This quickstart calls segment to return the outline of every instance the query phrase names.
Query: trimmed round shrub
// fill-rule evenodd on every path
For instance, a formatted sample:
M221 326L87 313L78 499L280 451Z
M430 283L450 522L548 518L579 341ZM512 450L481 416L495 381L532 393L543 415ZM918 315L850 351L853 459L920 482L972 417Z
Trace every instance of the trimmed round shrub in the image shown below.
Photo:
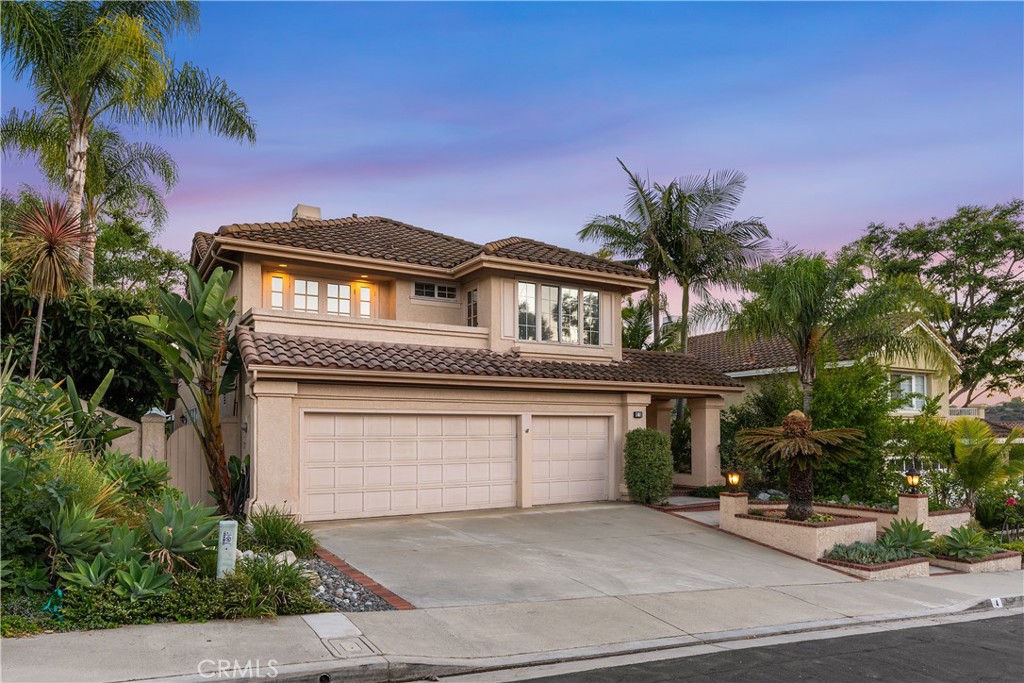
M625 452L625 479L629 493L633 500L646 504L659 503L666 499L671 491L673 474L673 462L670 439L665 433L651 429L636 429L626 433Z

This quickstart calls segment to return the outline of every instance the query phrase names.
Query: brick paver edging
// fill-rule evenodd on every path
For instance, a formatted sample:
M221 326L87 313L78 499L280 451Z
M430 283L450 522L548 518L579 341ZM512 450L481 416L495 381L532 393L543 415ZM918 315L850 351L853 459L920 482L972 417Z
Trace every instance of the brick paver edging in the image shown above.
M763 516L764 515L736 514L734 517L787 525L818 528L822 528L856 524L868 522L876 522L875 518L859 517L841 517L837 516L834 520L826 522L810 522Z
M318 547L316 551L317 556L344 574L351 580L356 581L369 591L386 602L396 610L411 610L416 609L411 603L380 584L329 551L322 547Z
M867 572L875 572L914 564L929 563L928 557L918 557L872 565L867 565L832 559L826 557L818 560L818 562L823 564L856 569Z

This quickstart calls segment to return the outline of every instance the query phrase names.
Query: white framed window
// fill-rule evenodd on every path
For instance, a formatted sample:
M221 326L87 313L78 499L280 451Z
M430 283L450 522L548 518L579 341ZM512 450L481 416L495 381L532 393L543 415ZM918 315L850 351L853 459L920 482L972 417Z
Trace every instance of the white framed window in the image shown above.
M598 291L552 285L521 282L517 284L517 299L519 320L517 334L517 339L532 341L536 340L564 344L600 345L600 295Z
M326 292L327 313L333 315L350 316L352 309L352 287L348 284L328 282Z
M919 412L924 409L925 401L928 396L927 375L920 373L893 373L892 377L899 382L895 390L897 397L907 397L899 410L910 412Z
M370 286L366 285L361 285L358 287L359 297L359 314L361 318L370 318L372 313L371 302L372 304L371 297L372 295Z
M285 280L283 276L275 275L270 278L271 291L270 300L271 308L275 310L284 310L284 292Z
M293 310L305 312L319 312L319 282L315 280L293 279Z
M473 289L466 293L467 326L473 327L477 327L479 322L478 315L478 289Z
M421 282L414 282L413 293L415 297L454 301L457 299L457 287L453 285L440 284Z

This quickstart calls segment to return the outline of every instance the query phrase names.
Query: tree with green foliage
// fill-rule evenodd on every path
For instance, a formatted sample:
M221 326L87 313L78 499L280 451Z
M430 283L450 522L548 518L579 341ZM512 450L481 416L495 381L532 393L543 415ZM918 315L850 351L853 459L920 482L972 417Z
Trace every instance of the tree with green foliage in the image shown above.
M215 135L254 142L256 129L245 102L222 80L189 63L174 65L166 51L169 40L179 33L199 29L199 4L193 1L179 0L170 2L7 2L0 16L0 33L5 61L15 79L27 79L35 92L41 120L65 130L65 182L69 206L76 213L83 208L91 137L101 119L129 125L144 125L173 132L205 128ZM87 285L92 283L95 227L82 220L82 258Z
M620 215L603 215L594 217L577 233L578 239L600 243L603 252L620 257L628 264L645 270L653 281L646 297L651 304L653 346L660 349L662 341L662 285L672 272L671 260L663 240L670 232L675 189L674 185L665 186L643 179L636 173L629 170L621 159L616 159L628 177L628 190L624 213Z
M1011 478L1024 476L1024 450L1015 447L1016 443L1024 438L1024 429L1017 428L1001 439L994 436L989 426L983 421L973 418L961 418L953 421L954 455L949 468L965 491L964 505L973 508L979 493L987 486L1004 482Z
M949 316L929 316L929 321L961 357L961 370L950 398L967 404L988 393L1010 392L1024 386L1024 200L1015 199L995 206L961 206L952 217L890 227L883 224L871 224L859 244L871 254L870 264L879 280L916 277L944 298L949 307Z
M742 346L759 338L783 338L792 349L803 396L803 411L811 414L813 387L822 354L839 342L865 353L884 349L888 358L916 358L920 355L944 367L951 365L946 350L930 333L910 324L925 308L937 306L935 300L913 276L867 281L862 271L863 258L857 251L847 250L830 260L825 254L794 252L739 274L738 281L747 294L738 302L709 302L695 310L694 319L703 322L713 322L728 329L726 344Z
M1024 398L1018 397L1013 397L1010 401L1004 402L990 407L986 409L986 418L998 422L1024 422Z
M218 266L204 282L191 265L187 269L187 298L169 290L161 292L158 305L158 313L130 318L142 330L141 341L158 355L162 362L152 367L154 377L168 398L177 397L180 388L188 391L197 412L196 429L210 475L212 489L222 514L230 514L234 495L228 457L225 449L220 414L221 397L233 391L241 363L234 331L236 297L227 296L232 273Z
M156 245L154 232L145 228L135 215L118 210L112 212L108 220L99 220L96 250L95 286L142 295L155 301L161 289L175 289L183 287L186 259L182 254Z
M798 385L793 378L783 375L767 375L745 396L744 400L723 410L721 414L720 439L720 455L723 466L738 466L745 471L748 485L766 488L784 488L786 471L773 463L766 463L742 457L736 443L736 435L744 429L772 427L781 424L784 417L801 405L801 397Z
M788 518L801 521L813 515L814 471L825 463L845 461L858 453L863 434L860 430L848 428L812 430L812 420L797 409L784 418L781 427L746 429L737 434L737 444L741 452L770 464L777 464L787 468L789 473L789 503L786 514Z
M31 206L23 213L14 219L14 234L9 238L7 247L10 255L10 268L15 271L22 270L26 273L28 291L37 301L37 308L29 369L29 380L35 379L38 353L41 337L44 309L47 298L59 300L66 296L73 283L82 277L83 268L77 257L77 250L81 242L78 214L69 210L68 205L48 202L41 207Z

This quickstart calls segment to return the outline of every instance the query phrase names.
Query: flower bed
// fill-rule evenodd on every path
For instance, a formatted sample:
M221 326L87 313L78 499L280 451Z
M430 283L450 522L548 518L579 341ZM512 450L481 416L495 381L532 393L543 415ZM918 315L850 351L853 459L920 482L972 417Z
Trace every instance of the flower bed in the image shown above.
M922 557L912 558L877 564L860 564L830 559L826 557L818 560L822 564L835 567L860 578L867 580L889 580L909 578L925 577L929 575L929 559Z
M906 518L921 521L928 530L932 531L938 536L948 533L951 529L959 527L969 522L971 515L969 508L960 508L936 510L927 510L927 497L904 493L901 497L901 507L897 509L835 503L814 502L815 511L842 516L870 517L876 519L880 527L889 526L896 518ZM750 505L759 509L784 509L789 505L785 502L752 500ZM918 498L923 500L924 504L919 503Z
M966 573L987 573L992 572L1015 571L1021 569L1022 554L1014 551L1005 551L995 553L984 558L968 559L963 559L942 555L938 555L929 561L936 566Z

